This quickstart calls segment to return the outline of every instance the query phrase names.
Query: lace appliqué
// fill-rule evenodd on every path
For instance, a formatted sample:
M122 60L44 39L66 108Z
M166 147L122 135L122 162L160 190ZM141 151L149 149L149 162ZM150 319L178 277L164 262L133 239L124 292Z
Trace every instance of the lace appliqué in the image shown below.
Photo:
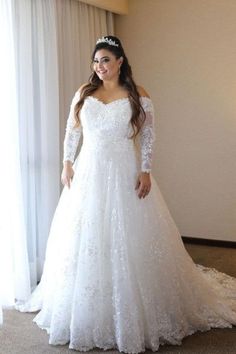
M81 124L79 127L74 127L75 125L74 110L76 103L79 101L80 95L79 91L77 91L74 96L71 103L69 115L67 120L65 137L64 140L64 151L63 162L67 161L71 161L73 164L78 145L82 132L82 128Z
M146 118L142 127L140 131L140 141L141 163L141 171L144 172L150 172L151 170L152 165L153 149L153 144L155 140L154 123L154 109L153 104L150 98L146 97L141 97L140 101L141 101L142 106L146 114Z

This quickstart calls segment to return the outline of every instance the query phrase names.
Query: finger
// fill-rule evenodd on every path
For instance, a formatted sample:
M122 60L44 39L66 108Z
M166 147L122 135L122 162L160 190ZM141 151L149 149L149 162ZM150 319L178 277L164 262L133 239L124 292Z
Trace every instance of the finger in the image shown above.
M145 196L143 197L145 197L149 194L150 190L149 188L147 191L146 189Z
M139 196L140 198L144 198L149 192L149 190L144 188L140 190Z
M139 182L139 187L138 194L139 198L141 198L145 196L149 189L147 185L146 186L143 182Z
M142 198L145 198L146 194L146 192L145 190L142 194Z
M143 191L142 186L140 182L138 189L138 197L141 198L142 196L142 189Z
M140 183L139 178L136 183L135 189L136 191L139 187Z
M143 189L140 189L138 194L139 198L142 198L144 193Z
M67 178L67 185L69 189L70 187L70 178Z

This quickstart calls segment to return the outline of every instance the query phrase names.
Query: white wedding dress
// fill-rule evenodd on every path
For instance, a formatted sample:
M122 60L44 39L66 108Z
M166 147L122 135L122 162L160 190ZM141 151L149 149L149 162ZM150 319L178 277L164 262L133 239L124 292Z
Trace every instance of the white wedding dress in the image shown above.
M87 97L80 113L81 127L73 129L74 122L73 113L75 103L80 99L77 91L72 101L67 126L64 144L64 160L71 160L74 164L74 175L70 189L64 186L52 223L47 246L45 263L41 281L25 304L16 303L16 308L21 311L40 311L33 319L41 328L46 329L49 335L49 343L54 345L69 343L69 348L81 351L87 351L95 347L106 349L114 348L127 353L139 353L148 348L156 352L161 344L180 344L184 337L198 331L206 331L214 327L231 327L236 324L236 279L214 269L195 264L185 249L179 232L155 180L151 174L152 188L146 199L139 199L135 187L139 171L151 171L152 150L154 135L153 123L154 115L152 100L147 97L141 97L140 101L147 115L147 119L140 133L140 145L134 144L128 137L132 132L130 121L132 111L128 98L122 98L106 104L91 96ZM83 142L79 156L73 161L81 134L83 134Z

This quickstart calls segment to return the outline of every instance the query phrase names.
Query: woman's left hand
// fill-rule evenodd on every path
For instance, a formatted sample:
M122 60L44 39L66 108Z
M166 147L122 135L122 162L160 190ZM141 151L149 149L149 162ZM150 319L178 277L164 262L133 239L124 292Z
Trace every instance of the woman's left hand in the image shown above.
M138 190L138 196L139 198L143 198L147 196L150 191L151 187L151 182L150 173L145 172L141 172L138 177L135 188L135 190Z

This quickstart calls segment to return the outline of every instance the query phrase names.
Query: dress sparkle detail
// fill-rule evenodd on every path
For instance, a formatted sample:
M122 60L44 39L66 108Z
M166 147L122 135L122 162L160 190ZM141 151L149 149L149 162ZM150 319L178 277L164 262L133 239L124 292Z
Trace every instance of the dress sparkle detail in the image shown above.
M81 351L87 351L96 347L105 349L114 348L127 353L137 353L145 351L145 347L156 352L161 344L180 344L184 337L198 331L206 331L214 327L231 327L236 324L236 279L214 269L195 264L185 249L179 232L155 180L151 174L152 188L147 197L143 199L138 198L135 186L139 171L151 171L152 151L154 136L154 111L151 98L141 97L140 101L148 116L140 134L139 150L128 136L133 132L130 124L131 108L128 98L120 99L106 104L91 96L87 97L80 113L81 127L72 130L74 123L73 112L75 103L79 100L78 91L72 100L64 144L64 160L72 160L75 172L70 189L64 186L52 223L47 246L45 263L41 281L27 302L15 306L20 311L40 311L33 319L41 328L46 329L49 335L49 343L54 345L69 343L69 348ZM82 135L83 143L78 157L74 160L77 147Z

